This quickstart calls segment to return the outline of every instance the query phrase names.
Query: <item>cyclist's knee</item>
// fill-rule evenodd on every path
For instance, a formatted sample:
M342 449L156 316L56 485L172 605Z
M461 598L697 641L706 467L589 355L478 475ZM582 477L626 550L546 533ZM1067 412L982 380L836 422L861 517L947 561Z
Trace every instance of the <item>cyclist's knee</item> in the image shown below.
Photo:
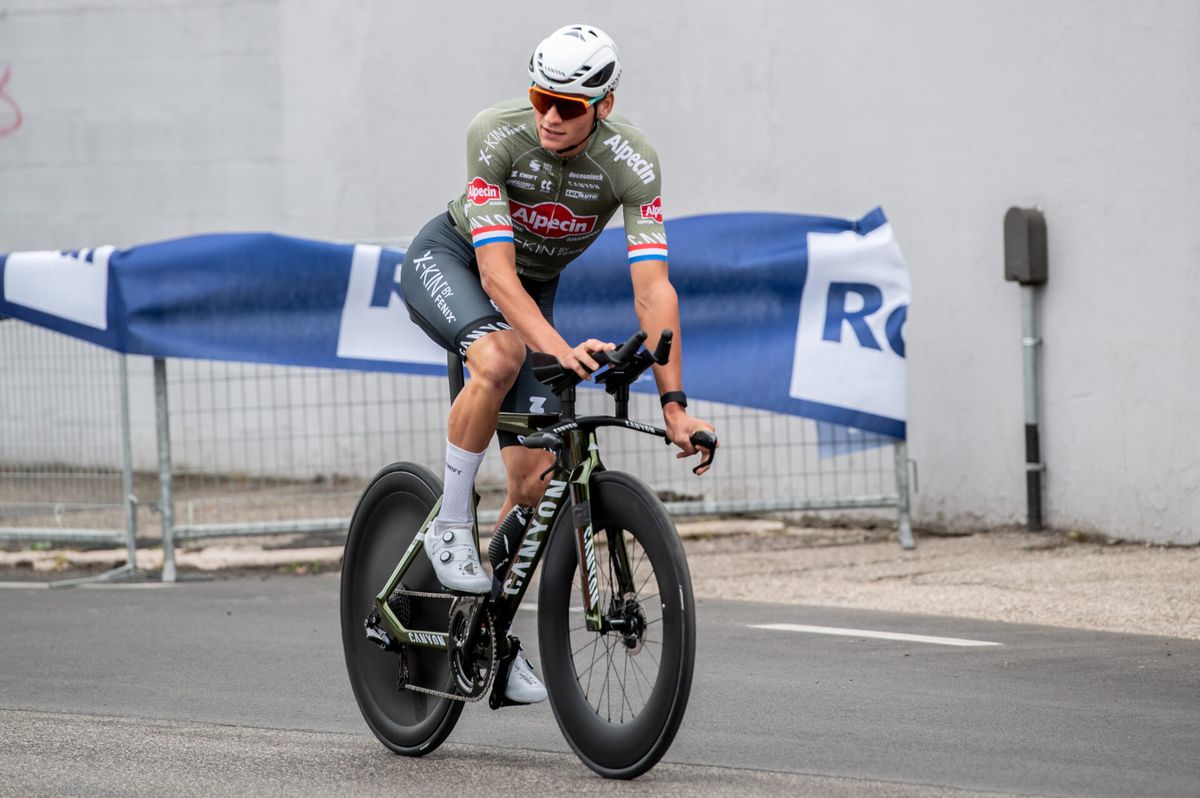
M525 359L525 346L514 331L500 331L487 334L472 344L468 350L467 365L473 380L479 380L496 390L507 391L515 381Z

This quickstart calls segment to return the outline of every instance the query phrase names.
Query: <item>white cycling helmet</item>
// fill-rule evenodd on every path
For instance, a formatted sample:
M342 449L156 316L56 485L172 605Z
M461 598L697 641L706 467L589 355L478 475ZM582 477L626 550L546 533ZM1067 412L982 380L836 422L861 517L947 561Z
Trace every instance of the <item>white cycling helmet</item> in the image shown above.
M529 65L529 75L534 84L546 90L595 98L600 97L616 89L621 72L618 50L614 41L602 31L590 25L570 25L557 30L542 41L532 54Z

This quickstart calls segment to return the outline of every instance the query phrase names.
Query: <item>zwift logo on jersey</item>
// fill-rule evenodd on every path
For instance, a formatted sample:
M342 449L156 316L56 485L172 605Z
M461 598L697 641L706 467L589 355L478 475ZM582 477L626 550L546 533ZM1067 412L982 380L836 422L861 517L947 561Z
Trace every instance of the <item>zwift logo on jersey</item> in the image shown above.
M661 197L657 196L648 204L644 204L640 206L640 212L641 218L652 220L660 224L663 222L661 202Z
M617 133L603 142L614 154L614 162L626 162L630 169L647 185L655 179L654 164L635 151L628 141Z
M597 215L577 216L566 206L559 203L544 202L531 206L510 199L509 203L512 219L520 224L525 229L544 238L558 238L590 234L595 229Z
M498 202L501 198L501 191L499 186L494 184L489 183L481 177L476 177L467 185L467 197L470 202L475 205L484 205L493 202Z

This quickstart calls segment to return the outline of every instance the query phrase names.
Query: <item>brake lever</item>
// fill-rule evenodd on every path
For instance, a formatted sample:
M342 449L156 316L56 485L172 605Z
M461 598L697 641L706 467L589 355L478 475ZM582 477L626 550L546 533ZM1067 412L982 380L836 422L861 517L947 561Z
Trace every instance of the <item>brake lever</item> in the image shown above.
M695 447L704 451L706 455L702 455L701 462L696 467L692 469L694 474L698 475L701 470L710 465L713 461L718 443L718 439L715 433L707 430L699 430L691 435L689 439L690 443Z

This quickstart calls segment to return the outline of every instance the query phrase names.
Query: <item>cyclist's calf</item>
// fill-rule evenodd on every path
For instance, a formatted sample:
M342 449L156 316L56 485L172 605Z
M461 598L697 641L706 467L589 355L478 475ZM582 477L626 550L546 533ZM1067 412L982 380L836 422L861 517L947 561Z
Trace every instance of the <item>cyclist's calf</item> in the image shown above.
M545 490L546 482L538 477L553 463L554 455L544 450L532 450L517 446L505 446L502 451L507 477L507 497L504 507L505 511L515 505L534 506L541 498Z

